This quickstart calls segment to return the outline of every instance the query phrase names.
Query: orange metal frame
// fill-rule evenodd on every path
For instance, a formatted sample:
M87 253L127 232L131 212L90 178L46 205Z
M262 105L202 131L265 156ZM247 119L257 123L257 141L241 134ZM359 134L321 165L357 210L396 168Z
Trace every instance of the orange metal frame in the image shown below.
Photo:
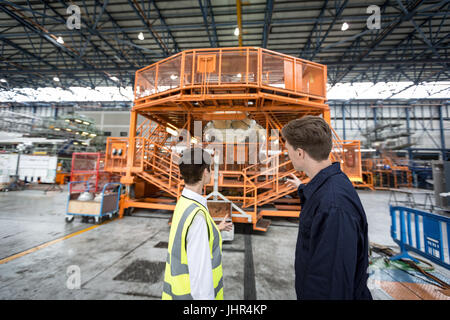
M236 48L201 49L184 51L137 71L135 79L134 104L130 117L130 133L128 138L107 138L106 170L122 174L121 182L128 186L126 195L121 199L120 217L126 208L135 207L172 210L180 194L183 184L176 162L178 155L172 151L177 142L168 132L169 128L173 130L185 129L194 136L194 121L201 121L202 129L210 121L221 120L252 119L265 129L268 137L271 129L281 130L288 121L308 115L322 116L330 125L330 112L326 100L327 66L260 48L240 47ZM244 164L222 164L219 168L219 190L251 216L251 222L255 230L267 230L262 221L263 216L276 216L299 217L298 203L286 203L283 197L296 191L284 183L284 179L292 173L297 174L288 157L283 142L280 138L281 152L267 157L264 163L249 164L247 157ZM340 162L343 170L354 183L362 182L360 144L358 140L341 140L333 129L334 143L331 159ZM249 148L248 142L241 145L224 143L225 154L237 152L237 148ZM233 217L233 222L248 222L247 218L237 215ZM261 210L257 207L265 204L276 205L273 209ZM131 185L140 186L133 196ZM205 187L205 193L212 189L212 182ZM159 194L173 199L161 201ZM309 181L303 173L298 175L305 182ZM196 141L203 141L203 136L197 136ZM122 150L121 157L116 150Z
M412 176L411 172L407 166L401 166L394 164L393 160L389 156L385 156L380 158L364 159L362 161L362 165L365 171L365 172L369 173L372 180L372 184L374 189L385 190L392 188L398 188L403 187L412 188Z

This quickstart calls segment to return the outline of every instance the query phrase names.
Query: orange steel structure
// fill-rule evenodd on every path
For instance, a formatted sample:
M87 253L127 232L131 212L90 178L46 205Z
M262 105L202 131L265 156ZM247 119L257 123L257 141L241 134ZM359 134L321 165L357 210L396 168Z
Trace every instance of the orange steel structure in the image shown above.
M364 159L363 158L362 163L363 173L366 172L370 173L371 178L371 182L374 189L385 190L392 188L398 188L402 187L411 188L412 186L412 175L410 170L408 166L396 165L390 157L384 157L380 158Z
M299 200L285 195L295 194L296 190L286 185L285 180L292 172L305 182L309 179L303 174L297 174L289 159L282 140L271 135L272 130L280 130L288 121L308 115L322 116L330 125L330 112L326 100L326 89L327 71L326 66L260 48L248 47L234 48L198 49L182 52L137 71L135 79L134 102L130 117L130 130L128 138L108 138L105 162L105 169L122 175L121 182L127 186L127 192L122 198L120 204L120 217L130 207L172 210L183 188L183 183L176 163L179 158L175 148L179 140L168 132L184 130L194 138L187 141L185 146L194 144L206 147L221 147L221 161L230 155L243 154L243 162L230 164L223 160L219 166L219 191L235 204L240 210L233 210L233 222L253 224L253 229L265 231L271 222L263 216L299 217ZM204 142L202 134L197 134L194 127L201 124L201 129L211 121L241 120L254 119L266 132L265 141L232 143L225 141ZM360 144L358 140L340 140L333 129L333 150L331 155L332 161L339 161L343 170L354 183L362 182ZM252 143L256 143L258 150L266 150L264 161L251 161L255 155L250 152ZM276 138L282 152L271 152L270 145ZM206 194L213 189L213 180L205 189Z

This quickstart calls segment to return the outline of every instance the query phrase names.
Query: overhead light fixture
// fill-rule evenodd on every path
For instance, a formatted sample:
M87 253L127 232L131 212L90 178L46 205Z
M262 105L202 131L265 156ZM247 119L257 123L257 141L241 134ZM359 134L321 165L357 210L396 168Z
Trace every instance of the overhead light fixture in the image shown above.
M143 34L141 31L138 36L138 39L142 41L143 40L145 39Z
M65 122L69 122L69 124L71 120L69 119L65 119Z
M344 31L345 31L349 28L349 24L345 22L342 24L341 30Z
M73 142L74 145L78 145L80 143L76 142Z
M193 137L191 139L191 143L193 144L197 144L198 142L197 138Z
M64 129L69 132L71 132L73 130L69 128Z
M78 119L75 119L75 122L80 123L82 123L82 121Z
M82 132L81 136L82 134L84 136L85 135L89 135L89 133L87 132Z
M237 77L241 78L242 76L240 72L239 74L238 72Z
M58 128L54 128L55 131L60 131L62 129Z
M90 134L91 137L96 137L98 135L94 134Z
M7 82L7 80L2 78L1 80L0 78L0 82L5 83Z
M179 77L178 76L173 74L169 77L173 80L175 80Z
M56 41L61 44L64 44L64 41L62 37L60 36L59 36Z
M240 30L237 26L234 31L234 35L237 36L239 36L240 32Z
M120 80L116 77L114 76L113 76L110 77L111 80L116 82Z
M83 124L88 125L91 123L84 121L83 120Z
M59 78L55 76L54 78L53 76L53 80L56 82L59 82L61 80Z

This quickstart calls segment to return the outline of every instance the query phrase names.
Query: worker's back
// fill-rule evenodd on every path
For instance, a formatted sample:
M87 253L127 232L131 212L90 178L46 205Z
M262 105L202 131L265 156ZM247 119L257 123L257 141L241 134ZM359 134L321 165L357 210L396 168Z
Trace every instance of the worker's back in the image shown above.
M302 209L300 217L295 266L296 270L296 289L298 298L303 299L371 299L371 294L367 287L368 249L368 227L365 213L357 193L349 179L340 169L340 164L336 162L321 171L307 184L299 186L299 195L301 199Z

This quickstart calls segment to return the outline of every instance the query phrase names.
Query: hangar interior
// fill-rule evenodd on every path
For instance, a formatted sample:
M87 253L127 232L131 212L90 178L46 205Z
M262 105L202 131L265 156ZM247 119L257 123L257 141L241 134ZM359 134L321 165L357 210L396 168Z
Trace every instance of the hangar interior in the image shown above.
M234 230L223 234L224 299L233 300L295 300L294 260L301 206L296 190L285 183L292 173L308 184L307 174L294 170L279 130L291 120L310 115L323 117L333 130L333 147L330 156L350 179L363 204L369 227L369 288L375 300L450 300L450 148L450 70L449 65L450 1L428 0L323 0L319 1L247 0L162 0L0 1L0 299L161 299L172 212L184 186L177 164L181 150L194 146L204 147L217 157L210 183L204 187L209 209L217 222L230 213Z

